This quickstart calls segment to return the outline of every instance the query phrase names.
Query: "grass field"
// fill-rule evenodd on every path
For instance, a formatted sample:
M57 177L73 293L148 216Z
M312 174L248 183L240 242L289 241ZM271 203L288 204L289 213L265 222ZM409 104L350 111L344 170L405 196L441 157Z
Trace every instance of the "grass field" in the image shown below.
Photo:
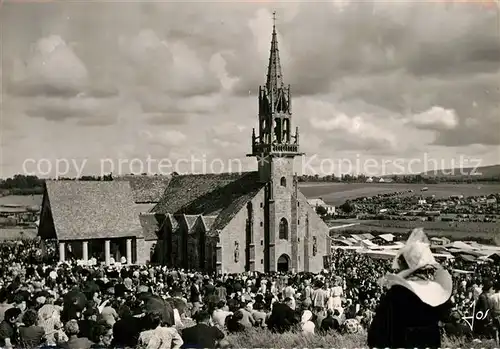
M8 195L10 196L6 196L0 197L0 206L3 205L20 205L31 206L36 205L41 206L42 202L42 195Z
M333 205L342 205L346 200L360 197L409 190L415 191L404 195L411 195L420 194L423 187L427 187L428 191L421 193L425 196L429 196L434 195L439 198L444 198L453 195L475 196L482 195L488 195L494 193L500 193L500 184L432 184L428 185L416 184L390 183L299 183L300 191L308 198L316 198L320 197L327 203Z
M251 330L241 334L227 336L232 348L367 348L366 339L366 334L342 335L337 335L333 334L324 336L316 335L306 335L299 333L274 334L265 330ZM495 348L494 341L479 343L474 343L470 341L446 338L442 338L442 348Z
M36 237L37 235L37 229L20 227L14 227L10 228L0 228L0 241L5 240L12 240L24 238L27 239L32 239Z

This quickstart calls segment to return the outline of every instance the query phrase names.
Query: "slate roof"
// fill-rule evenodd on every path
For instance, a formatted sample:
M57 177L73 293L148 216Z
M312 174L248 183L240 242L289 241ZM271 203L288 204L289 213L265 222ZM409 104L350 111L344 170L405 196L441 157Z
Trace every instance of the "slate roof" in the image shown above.
M74 240L131 237L142 237L142 231L138 216L134 207L134 202L131 188L128 181L52 181L48 180L45 185L44 204L47 199L44 209L51 208L52 222L43 221L43 213L39 228L53 222L53 228L58 239L63 240Z
M141 203L139 204L134 204L135 212L136 210L137 215L150 212L151 210L155 205L154 203Z
M162 223L155 214L149 213L143 213L139 215L139 218L145 240L156 240L159 238L158 233L160 229Z
M157 205L153 208L152 212L163 213L188 213L186 212L180 212L181 209L197 199L206 195L217 189L221 188L243 177L249 173L238 174L226 173L220 174L194 174L174 176L166 189Z
M228 224L246 203L250 200L263 188L265 184L259 182L259 177L258 172L248 172L241 174L219 174L189 175L177 176L173 178L166 190L161 200L152 211L158 213L185 214L187 223L191 228L189 216L203 215L208 228L213 232L217 230L222 229Z
M171 179L171 176L164 176L158 175L154 176L148 175L126 175L121 177L116 178L116 180L121 181L125 180L129 182L134 196L134 201L137 203L158 203L160 200Z

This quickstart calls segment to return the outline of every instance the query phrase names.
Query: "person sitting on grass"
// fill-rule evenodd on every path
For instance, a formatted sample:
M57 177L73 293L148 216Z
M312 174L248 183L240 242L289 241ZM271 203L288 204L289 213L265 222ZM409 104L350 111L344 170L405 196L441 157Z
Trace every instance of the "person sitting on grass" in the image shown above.
M207 311L203 310L197 313L195 317L197 324L183 330L181 335L184 342L181 348L225 348L229 346L229 344L224 338L224 333L216 327L210 324L210 315Z
M337 309L333 310L329 309L327 311L327 317L322 320L320 329L323 334L325 334L331 331L339 331L340 329L340 323L338 317L341 313Z

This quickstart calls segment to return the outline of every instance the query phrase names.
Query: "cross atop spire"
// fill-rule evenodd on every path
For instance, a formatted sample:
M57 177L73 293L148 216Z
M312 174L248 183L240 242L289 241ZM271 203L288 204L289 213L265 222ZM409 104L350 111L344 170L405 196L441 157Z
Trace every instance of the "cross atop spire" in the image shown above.
M266 87L271 95L275 98L279 87L280 89L283 85L283 82L280 61L276 28L276 10L273 13L273 28L271 45L268 68Z

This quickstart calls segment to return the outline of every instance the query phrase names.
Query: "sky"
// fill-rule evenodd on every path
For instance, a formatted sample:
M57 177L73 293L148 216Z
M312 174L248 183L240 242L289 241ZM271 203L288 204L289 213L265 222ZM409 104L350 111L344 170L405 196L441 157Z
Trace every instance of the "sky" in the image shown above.
M245 156L250 152L252 127L257 127L257 88L265 83L272 28L272 12L276 11L276 21L284 82L291 85L293 100L292 127L299 126L301 150L307 155L295 160L298 174L362 173L375 174L418 172L437 168L470 167L500 163L500 43L499 8L484 2L418 1L361 1L271 2L256 1L143 2L49 2L5 1L0 8L1 71L1 111L0 178L22 173L46 177L109 173L225 172L256 169L256 160Z

